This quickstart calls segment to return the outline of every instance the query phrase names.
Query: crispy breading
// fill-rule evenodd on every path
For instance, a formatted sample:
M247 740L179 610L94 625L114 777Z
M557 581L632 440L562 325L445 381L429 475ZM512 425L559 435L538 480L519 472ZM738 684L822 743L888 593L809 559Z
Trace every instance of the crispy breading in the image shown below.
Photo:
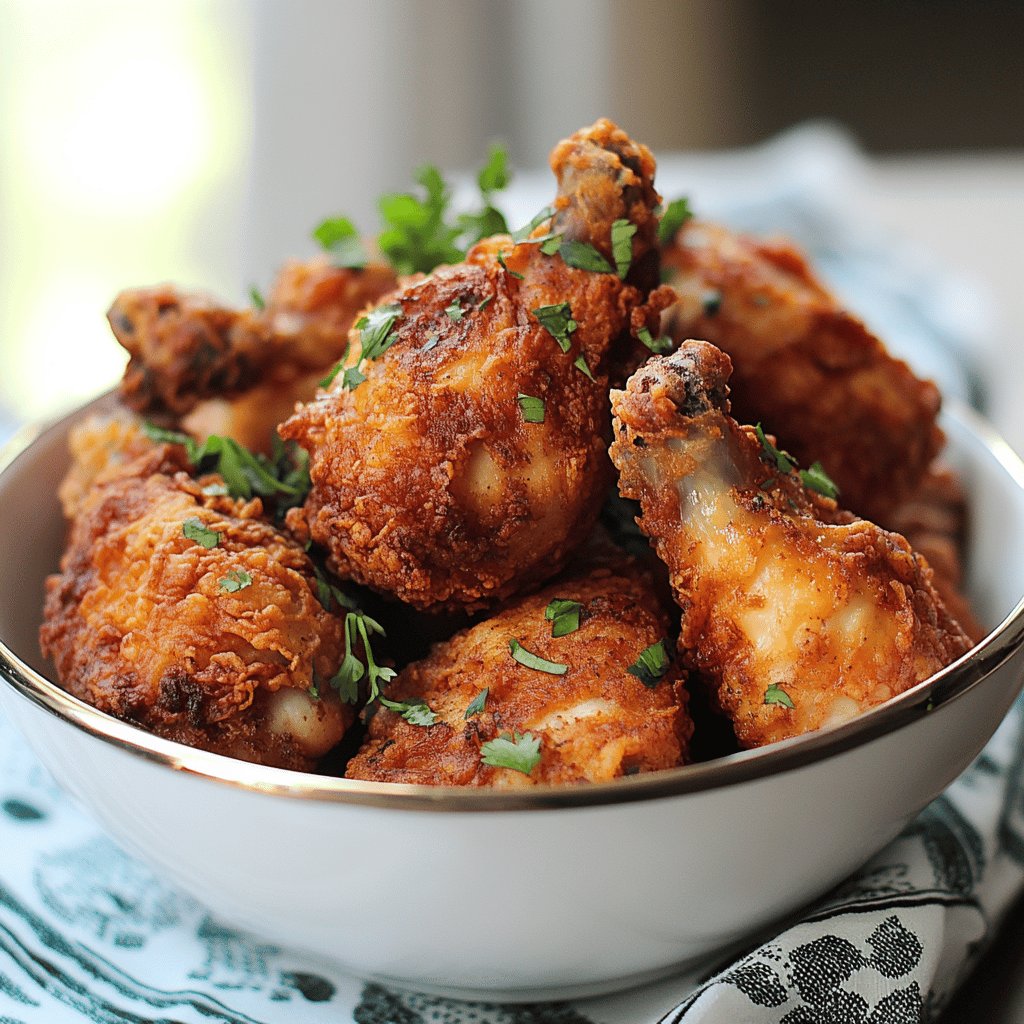
M177 446L153 445L133 461L105 469L79 504L59 573L48 578L41 641L42 653L53 658L61 684L74 695L111 714L188 745L270 765L307 770L342 737L354 714L325 683L337 669L343 648L341 623L316 600L314 567L300 545L261 518L261 500L243 501L204 493L203 487L224 482L214 474L195 481L186 473L183 452ZM185 524L193 521L216 534L216 546L206 547L185 535ZM310 696L319 682L321 698Z
M845 720L908 689L966 652L972 643L946 609L932 583L932 571L902 537L863 520L841 521L831 500L810 492L749 429L728 417L729 357L705 341L686 341L672 357L653 359L630 379L626 391L612 393L616 437L609 453L620 472L620 491L642 504L640 524L669 568L676 599L682 610L681 648L704 677L713 683L716 701L733 722L740 744L751 748Z
M561 188L552 220L537 227L533 241L517 244L507 235L482 241L457 266L443 267L387 296L372 317L387 323L389 309L398 315L381 335L387 350L361 363L362 383L340 379L280 427L282 436L298 441L310 454L312 487L304 512L310 534L330 551L332 567L344 578L354 579L420 608L480 608L539 583L557 572L589 534L612 473L605 453L609 429L608 380L614 349L645 321L644 290L631 283L634 273L644 282L649 275L656 230L651 154L604 120L557 146L551 160ZM626 277L570 267L561 256L541 252L540 236L554 231L569 241L590 244L607 260L612 260L611 223L628 218L637 228L632 244L634 266ZM559 343L533 311L566 302L574 324ZM522 395L543 401L543 422L528 422L518 401ZM361 358L365 332L353 329L350 367Z
M620 559L619 568L601 567L565 578L536 594L517 600L495 615L437 645L427 657L405 668L388 688L386 696L394 702L425 702L438 717L435 725L414 726L393 710L381 708L373 715L363 747L349 763L345 777L380 781L442 785L511 788L547 783L595 782L684 764L692 730L680 670L674 663L652 687L627 671L644 649L668 637L669 620L639 566ZM540 760L528 775L513 769L482 764L481 746L499 737L518 734L540 739ZM580 628L556 639L544 610L555 597L580 602ZM568 669L560 676L522 665L510 654L510 637L531 652ZM467 709L487 689L483 710L467 718Z
M839 487L844 507L876 521L912 492L944 442L936 421L941 398L934 384L918 379L905 363L892 357L862 322L848 313L815 275L801 252L787 242L762 242L713 224L690 220L662 252L666 279L679 294L679 301L665 315L665 329L675 339L704 338L724 350L733 359L732 403L740 422L757 423L784 439L787 447L805 467L819 460Z

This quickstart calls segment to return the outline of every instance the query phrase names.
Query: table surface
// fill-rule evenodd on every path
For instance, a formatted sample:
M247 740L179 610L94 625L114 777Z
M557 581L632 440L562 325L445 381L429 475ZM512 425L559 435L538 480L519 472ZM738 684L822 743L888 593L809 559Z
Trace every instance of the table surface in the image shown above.
M866 215L883 228L929 251L936 261L971 280L991 298L994 325L993 336L985 340L980 362L983 372L991 387L989 415L1008 441L1024 456L1024 417L1019 414L1024 391L1024 288L1020 279L1024 230L1024 152L1010 155L894 158L872 162L867 173L863 198ZM1001 934L941 1019L941 1024L1018 1024L1024 1020L1024 903L1022 899L1009 913Z

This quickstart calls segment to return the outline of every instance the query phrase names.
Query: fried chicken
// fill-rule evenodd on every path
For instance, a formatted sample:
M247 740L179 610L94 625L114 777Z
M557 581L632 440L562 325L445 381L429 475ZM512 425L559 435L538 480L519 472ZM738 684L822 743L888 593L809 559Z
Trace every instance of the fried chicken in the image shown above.
M301 546L262 518L262 501L225 498L222 478L212 474L194 481L180 447L150 443L133 459L101 467L110 429L97 422L91 451L85 430L77 438L78 455L92 466L93 484L72 503L75 516L59 574L48 577L41 645L44 655L53 658L61 684L74 695L104 711L163 736L196 747L270 765L309 771L340 739L355 714L326 683L338 667L344 646L341 621L323 609L317 598L314 567Z
M588 535L610 481L608 379L618 345L628 349L631 333L646 325L651 311L643 305L656 263L654 158L609 122L601 121L557 146L550 161L560 184L554 215L538 224L528 242L500 235L476 244L462 264L442 268L393 292L353 328L348 372L280 427L281 436L298 441L310 454L312 487L303 513L311 536L328 549L337 573L421 608L477 609L541 583L559 570ZM633 236L613 247L611 226L618 221Z
M669 358L654 358L631 378L625 392L612 392L615 438L610 454L620 473L620 491L642 504L641 526L670 570L676 599L682 609L681 649L712 686L717 704L731 718L740 744L751 748L845 720L908 689L966 652L972 643L945 608L932 583L932 572L902 537L839 511L831 500L810 491L771 441L728 417L729 357L704 341L687 341Z
M363 269L337 268L324 257L306 262L290 262L283 268L263 310L232 310L202 295L183 293L170 286L123 291L107 315L115 336L131 356L120 387L123 401L138 412L171 415L196 437L222 433L253 449L266 451L276 425L293 411L296 402L312 397L323 374L345 353L348 330L357 312L395 286L394 272L382 264L372 264Z
M671 642L648 655L651 667L643 669L641 655L669 635L668 617L638 565L620 557L617 569L604 566L569 576L534 595L517 600L496 615L434 647L428 657L405 668L388 688L386 697L400 706L426 705L437 721L428 725L413 725L398 711L383 706L373 715L365 742L346 770L347 778L419 784L511 788L547 783L595 782L684 764L691 728L679 667L660 657L660 651L671 651ZM556 638L545 612L553 601L578 602L578 629ZM534 766L529 757L520 769L491 765L494 746L508 753L510 744L540 755ZM545 659L546 668L530 667L515 658L530 660L530 654ZM520 645L514 658L509 641Z
M743 422L756 423L784 438L788 448L805 466L819 460L839 488L844 507L878 522L915 489L944 440L935 422L941 400L933 383L917 379L906 364L888 355L882 343L846 311L816 277L802 254L790 244L761 242L712 224L689 220L661 253L666 277L680 298L665 316L665 330L677 341L692 337L707 339L728 353L733 362L732 401L737 417Z

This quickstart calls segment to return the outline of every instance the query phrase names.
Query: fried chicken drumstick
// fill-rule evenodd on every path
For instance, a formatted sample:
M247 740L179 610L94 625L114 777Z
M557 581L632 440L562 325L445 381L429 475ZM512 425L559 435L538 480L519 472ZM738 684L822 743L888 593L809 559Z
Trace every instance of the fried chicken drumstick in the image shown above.
M424 659L405 668L388 688L388 698L405 706L426 704L434 723L416 725L386 706L374 713L363 748L349 764L345 777L388 782L504 788L550 783L595 782L684 764L692 727L678 667L667 660L669 620L638 564L623 558L616 567L599 567L571 575L537 594L516 601L491 618L442 642ZM578 627L562 636L552 637L557 616L547 610L558 600ZM519 769L508 767L509 745L518 747ZM525 664L533 654L545 660L540 668ZM646 672L637 663L653 645Z
M654 164L651 154L606 120L557 145L550 162L560 185L553 215L542 216L529 241L499 235L474 245L463 264L439 268L426 278L412 280L361 319L351 333L352 354L331 387L280 427L281 436L295 440L310 453L312 488L304 509L310 535L329 550L334 571L420 608L477 609L547 579L562 567L592 527L611 476L605 448L609 429L608 380L616 350L651 317L643 304L656 275Z
M341 620L325 611L317 599L315 569L301 546L262 518L262 501L227 498L222 478L214 474L193 480L179 445L155 445L138 433L124 435L124 423L100 420L77 431L74 450L84 465L74 470L67 490L73 521L60 573L48 578L41 642L43 654L53 658L61 684L81 700L166 738L246 760L305 771L339 741L355 714L325 682L336 672L344 649ZM110 448L111 437L127 437L130 448ZM106 453L113 455L107 468L98 465Z
M897 695L942 668L970 648L970 640L946 610L932 584L932 572L901 536L840 512L832 501L809 490L772 442L730 419L727 381L732 368L728 356L704 341L686 341L672 357L654 358L631 378L625 391L612 392L615 438L610 454L620 473L620 491L642 503L639 523L670 570L673 589L683 613L680 646L714 688L715 701L732 720L740 745L754 747L842 721Z
M802 254L789 244L761 242L712 224L689 219L661 254L666 277L680 298L666 315L666 331L677 341L694 337L709 340L733 359L732 403L741 422L762 423L784 438L787 446L805 466L819 460L838 486L844 507L881 523L891 509L915 489L943 442L936 420L941 398L933 383L917 379L904 362L894 359L860 321L848 314L814 274Z

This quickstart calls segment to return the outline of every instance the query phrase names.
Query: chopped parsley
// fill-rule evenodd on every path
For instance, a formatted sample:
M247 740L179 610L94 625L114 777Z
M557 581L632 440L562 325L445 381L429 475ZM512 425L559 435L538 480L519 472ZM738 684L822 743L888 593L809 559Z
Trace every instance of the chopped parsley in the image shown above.
M503 251L499 251L497 255L497 261L499 264L505 271L509 275L520 280L524 280L524 275L510 269L507 265L505 260Z
M249 295L252 306L259 311L265 310L266 306L266 302L262 292L254 285L249 288Z
M343 371L350 347L347 343L345 349L341 357L324 378L319 381L319 387L325 389L329 388L339 373Z
M528 732L523 734L516 731L511 735L504 733L494 739L483 744L480 749L482 763L489 766L507 768L529 775L541 759L540 748L540 739Z
M515 638L509 640L509 649L513 659L528 668L554 675L564 675L569 667L565 664L549 661L531 652L522 646Z
M795 709L795 704L789 695L779 684L773 683L767 687L764 696L763 704L768 705L780 705L791 709Z
M635 676L647 687L654 688L667 672L670 663L670 659L666 649L664 640L659 640L643 650L633 664L628 667L627 672Z
M603 273L613 273L613 268L595 247L589 243L572 240L566 240L561 243L560 253L565 264L571 267L587 271Z
M595 379L583 354L581 353L576 358L573 365L592 381L596 383Z
M543 399L519 393L517 399L521 412L523 420L528 423L543 423L545 418L545 405Z
M667 337L654 338L647 327L643 327L637 332L636 336L652 353L661 354L672 350L673 346L672 340Z
M198 517L191 517L182 523L182 533L186 538L207 549L211 549L218 546L221 534L206 527Z
M539 247L541 252L545 255L551 256L556 254L560 251L562 243L562 234L556 234L548 237L542 242Z
M445 222L451 195L438 169L427 165L417 171L415 180L423 189L423 194L403 193L385 195L380 198L378 207L384 228L377 240L379 249L398 274L429 273L439 264L459 262L464 253L455 243L462 229Z
M365 268L367 261L367 255L357 230L351 221L347 218L339 216L323 220L313 232L313 237L332 258L335 267L360 269Z
M554 215L554 211L552 207L548 206L542 209L528 224L514 232L511 236L514 242L519 243L526 241L534 230L542 223L548 220Z
M659 226L659 241L664 245L671 243L684 223L693 217L687 198L681 198L671 201L663 214Z
M626 219L618 219L613 222L611 229L612 254L615 262L616 271L620 279L624 279L628 273L632 259L632 240L637 231L637 226Z
M226 576L221 578L218 582L221 589L227 592L232 593L240 591L252 585L252 577L246 570L231 570Z
M815 461L808 470L800 470L800 478L806 488L833 500L839 496L839 489L827 474L819 461Z
M425 701L405 702L395 702L381 696L379 700L381 705L401 715L403 719L415 726L427 727L436 723L438 717L429 707Z
M496 144L490 147L487 162L477 175L477 182L483 203L481 210L475 213L464 213L459 216L457 222L463 237L461 241L464 246L469 246L482 238L501 233L507 233L509 227L504 217L492 204L492 193L506 189L511 176L507 166L508 156L504 147Z
M486 309L493 301L495 295L489 295L482 300L477 306L477 311L482 311Z
M582 607L581 603L570 599L561 599L555 598L545 608L545 619L552 622L552 629L551 634L553 638L563 637L576 631L579 627Z
M474 699L467 707L463 718L467 720L477 715L482 713L485 709L486 702L489 694L489 688L485 687Z
M439 340L439 335L435 333L430 335L422 347L420 351L429 351L437 345Z
M760 423L755 425L755 434L763 450L762 456L763 460L773 465L779 472L787 474L793 471L797 466L796 460L786 452L779 449L767 439Z
M531 310L532 314L556 341L563 352L568 353L571 344L569 335L577 330L578 324L572 317L571 309L568 301L559 304L543 306Z
M379 306L360 318L355 324L355 328L360 331L361 345L360 361L377 359L397 340L397 334L392 329L402 314L402 307L398 301Z
M444 311L452 321L457 322L461 321L464 317L465 313L461 305L461 300L457 297Z

